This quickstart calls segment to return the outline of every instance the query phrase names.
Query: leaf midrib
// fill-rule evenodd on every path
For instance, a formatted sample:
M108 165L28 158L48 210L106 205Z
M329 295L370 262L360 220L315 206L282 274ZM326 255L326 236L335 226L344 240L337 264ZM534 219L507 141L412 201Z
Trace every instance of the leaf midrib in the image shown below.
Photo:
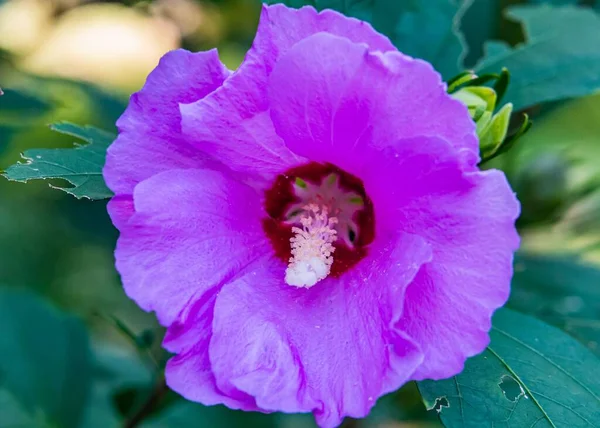
M558 369L583 388L593 397L600 402L600 398L588 387L559 365L537 350L526 343L522 341L508 333L496 327L491 327L496 331L531 351L540 356L549 363Z
M515 379L525 390L528 393L532 400L542 413L546 420L550 423L552 427L557 428L553 421L552 421L547 413L543 407L538 401L535 395L531 391L528 387L523 381L502 357L489 346L486 348L505 366L509 373L513 375ZM497 328L491 327L495 330Z
M599 397L585 385L582 383L571 374L539 351L507 332L497 327L492 327L493 330L504 336L508 339L524 347L530 351L541 357L550 364L558 369L570 379L579 385L589 393L593 397L597 400L600 401ZM543 416L550 424L553 428L557 428L555 424L537 398L538 394L533 392L521 378L503 358L490 346L486 349L499 360L506 369L526 392L532 400L532 401L539 409ZM593 426L587 419L578 413L574 412L580 419ZM566 408L563 404L557 403Z

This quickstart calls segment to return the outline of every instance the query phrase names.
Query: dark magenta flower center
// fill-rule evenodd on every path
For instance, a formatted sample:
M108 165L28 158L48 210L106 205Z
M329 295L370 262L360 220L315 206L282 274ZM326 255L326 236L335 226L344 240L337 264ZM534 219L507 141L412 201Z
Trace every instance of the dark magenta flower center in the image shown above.
M310 264L308 260L298 260L300 270L307 262L311 271L315 270L318 277L321 268L326 269L323 277L329 275L338 277L359 262L367 253L368 245L374 240L374 209L361 180L331 164L311 163L293 168L277 176L272 186L265 193L265 208L268 216L263 222L263 227L273 246L276 255L292 267L294 258L310 259L310 253L314 248L307 244L316 239L321 252L325 254L320 261L313 258L317 265ZM294 285L288 280L289 268L285 279L290 285Z

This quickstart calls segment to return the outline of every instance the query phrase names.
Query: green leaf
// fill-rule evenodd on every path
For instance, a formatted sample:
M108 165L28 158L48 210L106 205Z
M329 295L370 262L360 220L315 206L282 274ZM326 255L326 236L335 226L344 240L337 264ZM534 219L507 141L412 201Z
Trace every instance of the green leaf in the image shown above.
M493 38L498 33L498 29L500 25L500 16L502 0L475 0L465 13L461 22L461 30L464 34L468 48L468 54L464 62L465 68L471 68L483 54L483 46L486 41Z
M509 9L508 16L523 23L527 41L513 49L503 44L495 43L487 46L487 55L476 67L478 74L496 72L505 66L511 73L511 82L506 93L506 100L514 104L515 111L543 102L587 95L600 88L600 17L590 9L571 7L555 7L545 5L541 6L522 6Z
M68 181L74 187L50 186L64 191L78 198L86 198L94 200L108 198L113 195L105 185L102 174L107 148L114 139L114 135L90 126L81 127L67 122L52 125L52 129L61 133L71 135L87 142L87 145L78 145L72 149L32 149L24 152L23 157L26 161L9 167L4 174L6 178L13 181L26 182L33 179L62 179Z
M440 74L447 80L462 70L462 63L466 53L466 45L463 37L459 30L459 24L464 14L473 2L472 0L465 1L435 0L406 1L388 0L388 4L394 4L395 6L382 5L378 13L383 17L389 16L389 10L400 9L399 5L404 5L397 15L394 26L391 32L383 31L400 51L408 55L423 59L431 63ZM374 27L379 30L378 21L374 18Z
M116 348L107 344L96 347L94 354L94 369L93 384L90 398L88 401L81 426L85 428L108 428L122 426L122 418L115 405L115 395L120 391L126 388L137 387L151 388L152 378L151 372L136 355L127 352L120 348Z
M207 407L196 403L184 401L179 401L166 409L159 415L149 420L141 425L142 428L152 428L175 427L181 428L212 427L245 428L275 428L278 424L276 415L267 415L259 413L235 411L220 405Z
M600 134L600 94L566 102L538 119L534 127L524 136L507 160L506 167L511 174L509 178L522 203L522 214L519 220L520 225L528 225L565 216L564 230L572 234L582 230L589 238L600 225L599 206L597 201L600 196L598 166L600 159L600 146L598 138ZM581 199L586 189L594 189L594 194Z
M24 92L11 89L0 89L0 153L6 149L14 133L18 130L31 125L42 120L42 117L50 112L52 108L51 104L40 98Z
M529 0L530 3L537 4L548 4L557 6L568 5L575 5L580 1L578 0Z
M519 254L515 261L515 273L513 278L511 297L508 306L520 311L537 317L564 330L576 338L591 350L600 356L600 280L600 269L590 265L583 264L574 257L565 257Z
M27 412L15 398L15 397L6 390L0 388L0 415L2 415L1 428L18 427L52 428L49 422L45 420L45 416L39 412L34 414Z
M535 126L523 137L521 149L519 153L519 163L528 163L536 159L544 152L552 152L576 161L583 169L577 173L582 176L590 177L598 174L597 166L600 161L600 145L597 138L600 134L600 94L599 94L568 102L553 110L536 120Z
M267 4L283 3L291 7L298 8L305 5L315 6L318 10L329 9L336 10L346 15L370 22L376 30L389 37L396 47L405 54L427 60L440 72L445 79L449 79L462 70L462 59L466 53L464 41L459 29L460 19L474 0L413 0L407 1L389 0L266 0Z
M501 309L494 315L490 346L483 353L468 360L462 373L447 380L418 382L427 409L436 409L446 427L477 428L494 426L513 427L557 428L568 427L596 427L600 419L600 377L596 375L600 366L600 361L587 349L563 332L540 321L507 309Z
M35 117L49 112L52 107L47 101L27 93L10 89L0 90L0 123L5 124L10 124L9 122L22 120L31 117Z
M0 323L2 330L0 337L0 386L9 392L25 411L36 420L43 419L51 425L67 428L78 427L89 392L91 371L89 346L87 334L82 323L74 318L64 315L49 307L33 295L0 287Z

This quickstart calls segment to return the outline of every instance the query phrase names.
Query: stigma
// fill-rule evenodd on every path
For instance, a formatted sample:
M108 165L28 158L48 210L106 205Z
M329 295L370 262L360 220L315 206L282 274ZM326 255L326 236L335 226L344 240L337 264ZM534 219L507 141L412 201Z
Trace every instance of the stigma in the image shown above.
M300 209L298 221L301 227L292 227L293 236L290 240L291 248L291 256L285 274L285 281L288 285L301 288L310 288L329 275L333 261L333 254L335 250L333 244L337 238L337 232L335 227L338 222L338 217L330 216L330 212L327 206L314 203L309 203Z

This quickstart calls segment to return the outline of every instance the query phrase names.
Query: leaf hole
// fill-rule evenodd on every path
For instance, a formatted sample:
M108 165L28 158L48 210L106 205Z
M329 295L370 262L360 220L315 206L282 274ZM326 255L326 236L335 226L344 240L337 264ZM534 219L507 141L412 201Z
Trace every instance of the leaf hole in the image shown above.
M502 391L505 398L511 402L515 402L522 396L526 397L525 392L519 382L516 381L513 377L508 375L503 375L498 385Z
M435 402L432 407L427 408L428 411L435 410L437 413L441 413L444 408L449 408L450 404L448 400L445 396L440 397L436 398Z

